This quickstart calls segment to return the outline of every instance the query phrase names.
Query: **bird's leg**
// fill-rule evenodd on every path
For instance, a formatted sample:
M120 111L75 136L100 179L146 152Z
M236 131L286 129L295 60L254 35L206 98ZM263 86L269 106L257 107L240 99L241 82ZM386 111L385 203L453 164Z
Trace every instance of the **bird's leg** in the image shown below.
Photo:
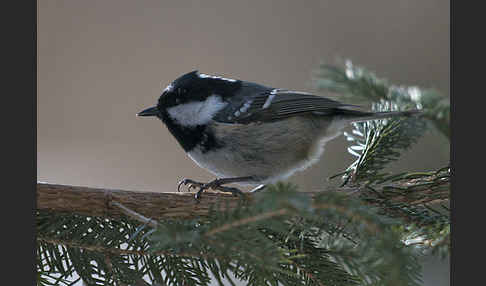
M210 182L206 183L202 183L189 179L185 179L180 182L178 186L178 191L180 191L181 185L185 185L189 184L189 191L193 188L199 188L199 189L195 196L196 200L199 200L201 195L205 190L210 188L214 190L225 192L231 192L234 196L242 194L242 191L237 188L233 187L227 187L222 185L233 183L249 181L255 178L251 177L236 177L234 178L226 178L216 179Z

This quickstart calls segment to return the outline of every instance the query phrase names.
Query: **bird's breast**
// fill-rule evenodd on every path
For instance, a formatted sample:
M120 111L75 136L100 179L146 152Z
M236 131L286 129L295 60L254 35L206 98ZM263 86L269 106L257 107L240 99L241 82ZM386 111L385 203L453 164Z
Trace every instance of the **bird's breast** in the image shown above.
M217 148L208 148L201 144L192 149L188 154L199 166L208 170L219 177L241 177L252 176L262 178L262 182L273 182L278 179L283 179L291 175L296 171L304 169L317 161L323 150L323 144L336 136L327 137L325 132L328 126L328 122L314 122L305 118L295 117L280 121L257 124L227 124L211 123L206 130L208 136L212 137L216 144Z

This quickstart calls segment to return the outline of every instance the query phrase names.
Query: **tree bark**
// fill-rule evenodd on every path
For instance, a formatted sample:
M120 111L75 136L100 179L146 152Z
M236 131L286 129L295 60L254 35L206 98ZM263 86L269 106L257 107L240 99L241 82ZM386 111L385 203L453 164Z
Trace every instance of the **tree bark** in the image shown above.
M161 193L151 192L143 192L64 185L43 183L37 183L37 209L78 214L89 216L99 216L115 218L125 215L134 216L127 213L127 209L143 216L140 221L145 220L150 223L154 220L166 218L192 218L207 215L211 207L217 206L220 210L231 209L237 206L241 199L228 193L205 191L199 201L195 200L193 192L165 192ZM338 188L333 190L347 193L351 196L359 196L365 199L366 203L380 207L384 198L394 203L404 203L411 206L416 205L427 205L445 202L449 201L450 182L448 177L434 182L431 181L408 190L401 190L400 192L381 189L377 192L371 193L365 189L345 187ZM405 215L398 211L386 210L391 217L402 217ZM414 179L394 185L398 189L410 183L418 183ZM251 202L252 194L245 193L247 201ZM306 192L310 197L317 193ZM411 218L405 216L406 221Z
M121 209L113 205L113 202L117 202L138 213L152 219L158 219L175 217L180 218L189 218L203 216L207 214L211 205L219 203L222 209L235 207L239 200L238 198L226 193L215 193L210 191L204 192L198 204L194 197L194 193L184 192L166 192L162 193L148 192L141 192L122 190L107 189L43 183L37 183L37 210L49 210L59 212L66 212L90 216L100 216L116 218L124 214Z

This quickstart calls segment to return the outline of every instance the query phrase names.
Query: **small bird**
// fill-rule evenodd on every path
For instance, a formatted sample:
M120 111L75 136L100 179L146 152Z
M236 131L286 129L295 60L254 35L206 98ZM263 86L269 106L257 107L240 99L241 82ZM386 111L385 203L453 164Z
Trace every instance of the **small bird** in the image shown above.
M343 103L327 98L304 92L274 88L251 82L204 74L194 70L179 77L166 87L159 98L157 105L139 112L137 116L155 116L161 120L191 159L199 166L208 170L219 178L205 184L186 178L179 183L178 190L183 185L199 189L195 196L198 201L204 189L212 189L235 194L242 194L238 188L223 186L232 183L256 186L252 191L259 191L267 185L287 178L299 170L305 169L318 161L323 152L325 143L337 137L348 123L398 116L411 116L420 110L380 112L367 112L351 109L358 106Z

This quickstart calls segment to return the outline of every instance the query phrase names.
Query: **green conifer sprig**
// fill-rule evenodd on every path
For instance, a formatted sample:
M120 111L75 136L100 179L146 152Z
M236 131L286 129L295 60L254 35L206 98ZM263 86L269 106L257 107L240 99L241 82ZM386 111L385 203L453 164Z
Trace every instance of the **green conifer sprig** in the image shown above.
M354 123L352 133L343 132L345 136L352 145L348 148L348 152L357 158L345 171L332 177L343 176L342 186L348 185L361 189L359 197L367 202L380 207L380 213L389 217L399 217L407 222L408 226L402 230L405 241L418 240L413 244L423 246L427 251L447 253L449 245L449 235L450 213L444 202L448 203L450 192L450 168L446 167L434 172L408 172L400 174L389 174L383 172L387 164L398 159L401 151L406 150L424 133L427 126L419 116L409 118L394 118ZM449 138L449 101L437 92L416 87L405 87L388 84L386 80L378 78L375 74L353 64L348 59L344 68L322 65L318 73L317 85L320 90L339 93L344 99L363 100L372 103L372 109L377 111L402 110L413 108L422 109L425 118L433 122L442 133Z
M229 281L234 277L251 285L376 285L380 281L397 285L418 285L420 271L409 248L404 248L393 228L399 222L380 216L357 200L340 193L326 192L316 195L311 202L308 195L297 192L295 185L279 184L256 196L250 205L242 201L239 207L221 212L216 205L207 217L191 220L171 220L159 221L159 227L154 231L128 219L110 219L38 212L38 231L38 272L44 277L72 278L75 271L88 285L103 285L122 282L130 284L145 278L153 282L158 281L170 285L208 285L211 275L219 281ZM325 236L328 241L331 236L336 244L347 245L344 241L352 242L352 247L330 247L322 242ZM394 254L384 255L392 249ZM356 265L362 265L360 270L356 270ZM338 232L336 226L342 226ZM39 284L48 285L39 280Z
M379 205L382 213L390 217L399 217L406 222L417 225L419 227L428 227L432 225L438 225L447 226L450 222L450 213L447 207L450 195L450 167L445 167L433 172L424 172L404 173L387 177L374 184L365 185L360 195L361 199L374 205ZM439 205L440 211L436 210Z
M344 100L352 100L353 103L360 101L364 103L374 102L378 102L382 100L389 101L404 109L409 108L419 108L424 110L424 115L433 122L437 129L449 139L450 137L450 103L449 98L444 96L437 91L432 89L423 89L416 86L400 86L389 84L387 80L378 77L372 72L363 67L354 65L350 60L345 60L344 67L324 64L321 64L319 69L315 73L315 81L317 89L322 91L334 93Z
M308 196L298 192L290 185L279 184L260 194L255 195L255 201L249 206L241 206L237 209L225 212L214 211L204 223L192 221L176 221L178 225L171 228L163 227L155 232L152 237L154 241L153 250L176 248L182 252L198 252L227 258L218 261L218 265L224 265L224 269L232 272L235 277L248 281L249 285L273 285L279 283L283 285L353 285L357 282L372 286L381 281L385 283L392 282L396 285L417 285L420 271L410 250L400 245L399 235L392 230L392 225L398 226L398 222L378 216L373 210L342 194L328 192L317 195L311 205ZM366 257L365 265L373 265L364 271L352 273L345 271L343 260L332 262L335 258L349 255L349 249L335 249L329 250L318 246L324 233L331 234L321 227L324 221L328 225L338 225L345 221L348 226L337 235L334 231L335 240L349 240L350 235L360 242L352 247L356 257ZM394 254L384 257L383 251L388 252L395 248ZM181 240L173 241L175 236L189 238ZM353 269L349 263L348 270ZM247 264L241 261L252 261ZM296 279L302 282L296 284ZM232 265L243 266L236 268Z
M352 123L353 127L352 134L344 131L344 135L348 141L354 143L348 148L348 152L358 158L347 169L343 174L343 185L347 184L351 178L354 182L361 181L365 181L369 184L382 179L389 174L380 172L385 168L387 164L400 158L400 152L411 147L424 132L426 126L425 121L417 117L401 118L393 118ZM377 103L373 103L372 109L376 111L387 111L400 110L397 105L389 102L381 101Z

